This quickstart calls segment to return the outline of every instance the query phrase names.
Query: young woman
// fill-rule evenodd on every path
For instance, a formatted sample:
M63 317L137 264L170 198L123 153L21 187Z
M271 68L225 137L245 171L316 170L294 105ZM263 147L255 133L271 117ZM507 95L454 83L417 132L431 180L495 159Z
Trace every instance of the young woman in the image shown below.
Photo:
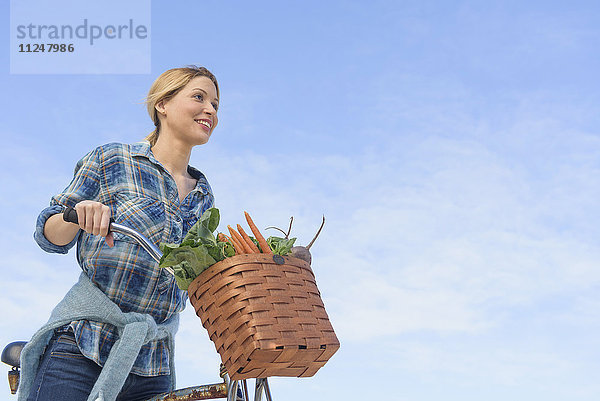
M82 269L80 280L54 310L48 324L38 331L22 352L22 373L18 400L141 400L172 390L174 385L173 356L173 339L178 323L178 314L184 309L187 293L178 289L172 276L158 268L157 263L138 245L126 236L107 233L111 218L144 234L156 244L180 242L190 228L214 201L210 187L203 173L188 165L192 148L207 143L218 122L219 89L215 76L205 68L193 66L168 70L158 77L151 87L145 103L156 128L143 142L132 144L111 143L94 149L77 163L73 180L64 191L52 198L50 206L41 212L34 236L41 248L49 252L66 253L77 242L77 259ZM80 225L63 221L62 213L65 207L75 207Z

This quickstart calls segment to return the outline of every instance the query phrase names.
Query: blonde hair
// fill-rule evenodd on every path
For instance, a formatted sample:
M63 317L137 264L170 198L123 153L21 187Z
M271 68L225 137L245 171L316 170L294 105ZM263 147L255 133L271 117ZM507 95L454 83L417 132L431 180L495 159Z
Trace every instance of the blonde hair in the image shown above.
M215 76L207 68L191 65L186 67L170 69L164 72L156 79L150 88L147 96L144 102L147 106L147 110L156 128L145 138L153 147L157 140L160 132L160 122L156 108L156 104L162 101L167 101L173 97L193 79L202 76L208 77L214 83L217 93L217 97L220 97L218 84Z

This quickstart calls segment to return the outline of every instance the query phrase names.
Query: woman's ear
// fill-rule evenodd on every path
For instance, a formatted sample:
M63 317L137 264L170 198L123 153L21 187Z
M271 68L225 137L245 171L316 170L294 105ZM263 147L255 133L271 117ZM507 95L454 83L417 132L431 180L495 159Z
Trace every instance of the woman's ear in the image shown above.
M162 100L156 104L155 107L155 108L159 114L164 115L162 116L166 115L166 111L164 105L164 100Z

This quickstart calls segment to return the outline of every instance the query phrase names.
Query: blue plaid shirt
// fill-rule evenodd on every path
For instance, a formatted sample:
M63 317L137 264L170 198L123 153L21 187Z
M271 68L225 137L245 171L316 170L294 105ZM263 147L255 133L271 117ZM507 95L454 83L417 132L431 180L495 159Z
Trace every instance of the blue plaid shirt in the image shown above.
M150 314L159 324L185 308L187 293L176 286L174 278L167 272L163 271L145 250L129 237L118 233L114 233L115 247L108 247L103 237L91 235L81 230L71 243L64 246L58 246L48 241L43 233L44 224L51 215L62 212L64 206L72 206L83 200L95 200L110 207L112 216L116 222L130 227L142 233L157 245L161 242L178 243L206 209L212 207L214 202L212 191L204 175L189 165L187 170L197 181L196 187L180 203L176 183L168 171L155 159L147 142L140 142L131 145L112 143L98 147L82 158L76 165L74 178L64 191L51 199L50 206L42 211L38 218L34 238L43 250L48 252L65 253L77 242L77 262L96 285L125 312L131 311ZM114 326L93 321L83 320L72 323L79 348L83 354L103 366L118 335ZM169 355L165 339L144 344L131 372L143 376L169 375Z

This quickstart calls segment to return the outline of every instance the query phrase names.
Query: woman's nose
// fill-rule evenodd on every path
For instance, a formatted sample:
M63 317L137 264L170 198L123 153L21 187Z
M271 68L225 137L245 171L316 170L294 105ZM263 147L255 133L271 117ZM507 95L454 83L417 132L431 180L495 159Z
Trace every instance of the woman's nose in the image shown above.
M210 103L208 103L206 107L206 111L211 115L216 114L216 110L214 106Z

